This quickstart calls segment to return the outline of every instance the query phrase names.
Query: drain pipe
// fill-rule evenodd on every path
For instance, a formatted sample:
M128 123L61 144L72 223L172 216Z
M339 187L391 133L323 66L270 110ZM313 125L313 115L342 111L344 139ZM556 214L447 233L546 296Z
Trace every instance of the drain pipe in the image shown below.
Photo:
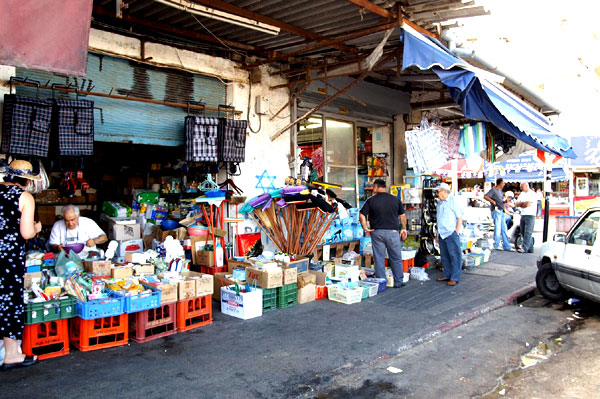
M478 55L475 50L467 47L462 47L463 43L458 43L456 34L445 29L440 37L448 43L448 48L459 57L472 59L481 64L487 69L495 73L504 77L511 85L515 86L524 92L526 96L534 100L541 107L541 112L545 115L555 115L561 112L560 108L550 103L545 99L543 98L532 88L519 81L516 77L503 71L496 65Z

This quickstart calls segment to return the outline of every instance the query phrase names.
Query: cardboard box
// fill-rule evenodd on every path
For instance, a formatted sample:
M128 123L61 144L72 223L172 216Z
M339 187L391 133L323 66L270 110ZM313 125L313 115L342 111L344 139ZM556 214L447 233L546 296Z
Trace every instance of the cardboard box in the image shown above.
M175 302L177 302L178 298L178 283L150 283L148 284L162 291L161 296L161 304L165 304Z
M311 284L316 284L316 275L308 272L306 272L298 274L297 278L297 282L298 286L299 289Z
M283 278L282 280L284 285L297 283L297 276L298 278L297 268L295 267L283 266L282 264Z
M178 287L178 299L179 301L188 299L196 297L196 280L185 280L179 282Z
M149 275L153 275L155 270L155 269L154 265L148 264L139 264L133 266L134 274L136 276Z
M119 259L120 258L124 259L127 253L137 252L142 254L143 250L143 239L134 239L132 240L118 241L119 245L116 255Z
M116 279L125 278L129 277L133 275L133 267L131 266L114 266L113 264L113 266L110 270L111 277Z
M280 269L275 271L262 271L252 267L246 267L246 276L248 284L253 284L255 280L257 286L263 288L268 288L266 289L281 287L283 284L283 270Z
M360 273L359 266L355 265L339 264L335 264L335 278L342 278L349 279L352 281L358 281Z
M102 261L83 261L84 270L90 273L94 273L100 275L110 275L111 273L112 262L109 260Z
M196 262L193 263L195 264L202 265L211 267L215 267L214 256L214 252L212 251L205 251L201 250L196 252Z
M229 258L228 263L228 271L230 274L233 273L233 269L239 268L243 268L252 267L252 263L248 262L237 261Z
M329 264L324 264L323 267L323 272L316 271L312 270L309 270L308 273L312 274L315 276L317 285L325 285L326 283L326 278L329 277L333 277L333 272L334 268L333 265Z
M197 265L200 264L197 256L199 251L202 251L207 243L212 244L212 240L206 238L208 237L205 236L190 236L191 245L192 259L192 263Z
M236 281L231 278L231 274L227 273L217 273L214 275L213 286L213 298L220 302L221 298L221 287L230 285L235 284Z
M286 262L276 261L277 263L290 267L296 267L298 273L300 273L308 271L309 261L309 259L304 257L300 257L294 261Z
M116 240L131 240L138 239L142 238L140 224L136 223L130 224L121 224L109 221L109 228L108 235L109 239Z
M129 263L142 264L146 264L148 261L149 256L144 253L140 253L134 252L132 253L126 253L125 256L125 262Z
M24 288L26 289L30 289L32 284L32 279L37 279L41 280L42 273L40 272L35 272L31 273L25 273L24 278Z
M314 284L310 284L298 289L297 300L298 304L301 304L311 302L315 300L316 294L316 285Z
M195 282L195 297L207 295L212 295L214 291L214 279L212 275L208 274L204 274L190 271L190 272L181 273L186 279Z

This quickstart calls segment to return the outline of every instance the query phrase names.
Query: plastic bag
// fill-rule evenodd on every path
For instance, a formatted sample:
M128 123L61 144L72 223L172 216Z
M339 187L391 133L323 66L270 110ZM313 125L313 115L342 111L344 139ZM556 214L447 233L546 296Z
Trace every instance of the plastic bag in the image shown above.
M423 281L427 281L430 279L429 278L424 268L420 267L413 267L410 272L410 279L414 280Z
M49 188L50 184L49 179L42 162L38 160L39 164L39 176L42 178L39 180L32 180L32 183L28 186L29 190L32 194L37 194L42 192Z
M68 256L65 251L61 251L58 255L55 264L55 271L57 276L61 277L65 277L77 271L83 271L83 262L79 256L75 252L71 250Z

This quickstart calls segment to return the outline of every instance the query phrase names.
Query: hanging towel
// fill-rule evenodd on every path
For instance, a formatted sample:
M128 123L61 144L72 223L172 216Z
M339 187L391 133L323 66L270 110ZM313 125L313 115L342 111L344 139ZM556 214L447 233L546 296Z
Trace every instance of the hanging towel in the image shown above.
M461 130L461 137L460 141L459 152L466 158L472 155L479 154L486 149L486 129L484 124L480 122L478 123L466 125Z
M447 139L448 149L448 160L460 158L459 150L460 142L461 135L459 131L453 124L448 131Z

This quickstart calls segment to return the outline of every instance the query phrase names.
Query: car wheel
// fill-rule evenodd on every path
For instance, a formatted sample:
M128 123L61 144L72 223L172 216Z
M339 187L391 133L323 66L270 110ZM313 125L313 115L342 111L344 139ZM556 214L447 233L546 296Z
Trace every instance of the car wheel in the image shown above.
M515 248L518 249L522 249L523 247L523 238L520 234L516 237L515 242Z
M561 286L555 273L550 264L546 263L539 269L536 275L536 285L541 294L547 299L555 301L559 301L565 298L567 294L563 287Z

